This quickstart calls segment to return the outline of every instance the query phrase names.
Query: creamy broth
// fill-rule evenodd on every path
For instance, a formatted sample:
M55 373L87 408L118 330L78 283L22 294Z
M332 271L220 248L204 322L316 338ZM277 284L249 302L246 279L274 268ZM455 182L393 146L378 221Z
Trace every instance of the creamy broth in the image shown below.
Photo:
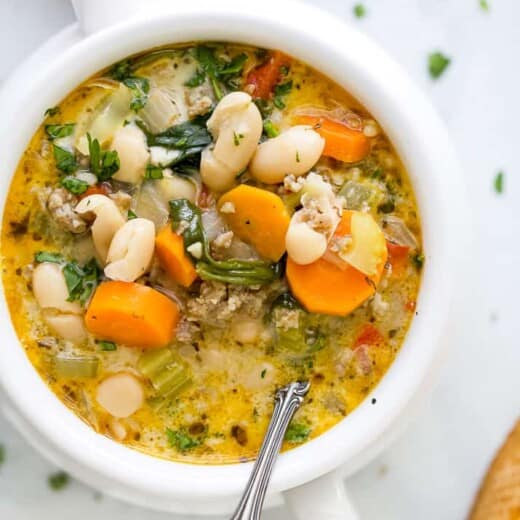
M290 449L332 428L360 404L379 382L398 352L414 314L423 260L418 212L410 182L395 150L373 117L345 91L309 66L276 52L236 45L196 44L161 49L131 58L88 79L47 114L25 150L12 181L3 218L2 239L3 281L12 321L30 361L59 399L97 432L142 452L171 460L209 464L239 462L255 458L272 412L274 390L294 380L310 380L311 390L289 429L283 448ZM276 154L259 150L303 123L314 140L288 157L286 175L273 182L278 167L264 166ZM108 256L102 254L93 226L103 219L78 205L97 195L115 212ZM260 111L262 134L256 140L253 123L236 122L237 107L217 118L220 102L236 91L245 92L247 109L256 123ZM40 285L52 293L49 276L64 276L70 301L63 308L38 294ZM137 276L122 257L132 246L143 255L152 228L152 258ZM326 252L308 263L304 258L316 252L288 241L298 223L301 235L326 245ZM251 137L257 155L226 163L228 156L243 153ZM225 156L218 156L218 139L233 127ZM302 173L312 149L318 145L318 158ZM131 222L136 223L128 240L118 231ZM116 295L120 303L112 310L105 301ZM123 253L117 251L113 238L121 235ZM329 281L357 275L353 283ZM292 150L291 143L279 147L281 155ZM138 317L145 325L132 325Z

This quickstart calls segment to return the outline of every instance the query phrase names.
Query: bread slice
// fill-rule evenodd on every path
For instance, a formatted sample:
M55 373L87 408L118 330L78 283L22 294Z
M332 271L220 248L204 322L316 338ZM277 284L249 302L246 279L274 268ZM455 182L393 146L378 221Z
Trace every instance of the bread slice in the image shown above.
M468 520L520 520L520 419L494 459L483 482Z

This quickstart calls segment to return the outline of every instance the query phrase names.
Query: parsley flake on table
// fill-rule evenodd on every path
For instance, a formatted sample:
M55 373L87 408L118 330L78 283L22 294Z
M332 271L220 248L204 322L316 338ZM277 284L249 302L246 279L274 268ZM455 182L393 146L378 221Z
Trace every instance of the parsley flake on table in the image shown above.
M430 76L434 79L439 78L444 72L451 62L451 58L447 57L441 52L437 51L429 55L428 65Z
M496 175L494 179L494 189L497 194L502 194L504 190L504 173L501 171L496 174Z
M362 4L357 4L353 7L353 11L354 15L358 18L362 18L366 16L366 9L364 5Z
M5 446L1 444L0 445L0 466L4 463L6 458L5 451Z
M69 483L70 477L65 471L60 471L53 474L48 477L48 484L50 488L54 491L59 491L65 488Z
M490 9L490 8L489 4L487 0L479 0L479 2L480 8L484 11L489 11Z

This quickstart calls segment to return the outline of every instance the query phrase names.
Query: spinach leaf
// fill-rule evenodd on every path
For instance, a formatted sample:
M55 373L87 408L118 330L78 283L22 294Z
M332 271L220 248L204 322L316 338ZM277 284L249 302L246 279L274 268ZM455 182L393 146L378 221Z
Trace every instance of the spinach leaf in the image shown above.
M185 198L169 201L173 229L183 235L185 249L199 241L202 245L202 255L201 259L195 259L197 272L202 279L211 280L240 285L260 285L268 283L281 276L282 263L273 264L262 261L249 261L233 259L221 261L214 260L211 255L208 240L203 228L200 209Z
M291 91L293 86L293 80L288 80L290 81L276 85L274 89L274 96L273 103L276 108L281 109L285 108L285 104L283 98L288 95Z
M63 273L69 294L68 301L74 301L78 300L83 306L99 283L100 270L94 258L82 267L75 261L67 262L63 268Z
M62 255L58 253L51 253L43 251L41 251L35 254L35 262L39 263L48 262L57 263L59 264L64 262L64 259Z
M201 440L193 437L181 430L172 430L167 427L166 433L167 438L170 445L178 450L178 451L185 452L197 447L201 444Z
M161 167L150 164L149 163L146 167L144 179L150 179L155 180L164 178L163 177L163 170Z
M73 153L66 150L54 144L53 147L54 156L57 168L63 172L67 174L72 174L77 170L79 166L77 162Z
M178 164L191 157L196 159L196 170L200 162L200 154L212 141L212 137L206 127L206 118L198 116L192 120L175 125L160 133L154 135L149 133L145 127L141 124L138 126L146 133L148 146L162 146L169 149L179 150L181 153L169 166ZM190 163L190 166L195 166L195 164Z
M302 423L294 423L292 421L286 431L284 438L285 441L292 443L301 443L307 440L311 432L311 428L307 425Z
M131 75L131 64L127 59L116 64L111 68L109 72L109 76L110 76L118 81L123 81Z
M237 55L228 61L217 57L215 53L216 49L212 47L202 45L195 48L194 55L200 66L192 78L185 83L186 86L192 87L201 85L207 77L218 101L224 96L223 86L230 90L236 90L240 88L241 82L241 77L244 65L247 60L247 55L244 53Z
M103 151L100 146L99 141L91 138L90 134L87 134L89 148L90 164L91 171L95 174L99 181L105 181L109 179L119 170L120 164L119 157L117 151Z
M133 92L133 97L130 104L130 108L136 112L137 112L145 106L148 100L148 94L150 90L150 84L148 79L146 78L134 76L130 76L123 80L123 84L124 84Z
M45 130L50 139L53 140L59 138L67 137L73 134L75 126L75 123L67 123L65 124L53 124L45 125Z
M89 184L87 182L77 178L68 176L63 178L62 178L60 182L61 186L68 190L70 192L75 195L80 195L84 193L89 188Z

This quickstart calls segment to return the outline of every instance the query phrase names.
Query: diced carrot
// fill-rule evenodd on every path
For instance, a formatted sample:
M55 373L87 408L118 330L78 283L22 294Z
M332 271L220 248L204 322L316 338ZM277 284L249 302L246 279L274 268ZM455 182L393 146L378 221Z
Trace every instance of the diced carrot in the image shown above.
M343 316L350 313L376 292L376 286L381 277L387 257L386 253L377 267L377 273L372 276L367 276L347 263L342 267L321 258L309 265L298 265L288 257L286 269L286 274L292 293L308 311L326 314ZM335 233L336 237L350 234L350 222L353 211L345 211Z
M290 216L285 205L279 196L266 190L242 184L226 193L219 199L218 204L220 210L225 203L230 203L233 212L221 212L223 216L231 229L240 239L254 246L261 256L277 262L285 252L285 237L290 220Z
M281 67L290 65L290 58L279 51L274 51L270 56L267 61L249 72L246 79L246 85L253 85L252 97L256 98L267 99L269 98L276 84L280 81L281 73Z
M350 163L360 161L369 154L371 145L369 140L362 131L353 129L341 122L319 116L301 115L297 117L297 124L304 124L313 126L318 133L325 139L325 146L323 151L323 155L334 158L341 161Z
M376 345L380 344L384 342L384 336L376 327L371 324L365 324L357 338L354 344L354 347L357 347L361 345Z
M405 303L404 307L405 309L406 310L410 312L414 312L416 308L416 300L409 300Z
M100 284L97 288L87 310L85 321L87 330L100 339L107 340L133 347L148 348L155 348L167 345L172 339L180 316L178 306L173 301L156 290L144 285L132 282L108 281Z
M198 276L191 260L185 251L183 238L174 232L168 224L158 234L155 241L155 251L159 261L164 270L177 282L185 287L189 287Z
M97 185L90 186L85 192L78 196L80 200L88 196L98 194L104 195L108 195L110 192L108 188L105 184L95 184Z
M392 267L392 276L398 276L402 274L409 260L409 254L410 248L407 246L400 245L387 241L388 261Z

